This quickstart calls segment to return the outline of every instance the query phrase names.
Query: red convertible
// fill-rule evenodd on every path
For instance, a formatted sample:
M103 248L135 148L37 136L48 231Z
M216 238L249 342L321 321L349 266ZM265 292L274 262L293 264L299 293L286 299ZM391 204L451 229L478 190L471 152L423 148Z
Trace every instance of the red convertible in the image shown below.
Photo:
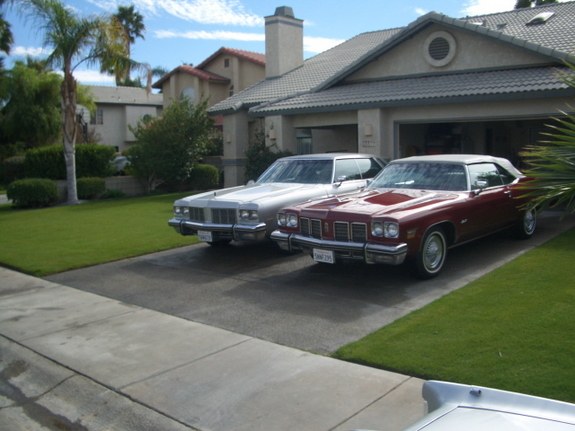
M355 194L307 202L282 209L277 215L279 228L271 233L271 239L286 251L302 250L311 254L316 262L335 263L340 260L359 260L369 264L380 263L394 265L402 264L408 257L414 261L418 276L425 279L435 276L441 271L449 248L493 233L502 229L513 228L519 237L528 238L533 235L536 225L536 211L527 207L521 188L528 179L506 159L482 155L435 155L404 158L390 162L365 190Z

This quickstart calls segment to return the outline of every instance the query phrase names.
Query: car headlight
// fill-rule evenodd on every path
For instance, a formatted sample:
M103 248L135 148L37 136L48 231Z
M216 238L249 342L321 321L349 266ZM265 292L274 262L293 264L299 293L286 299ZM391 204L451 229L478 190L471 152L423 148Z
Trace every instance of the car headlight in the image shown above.
M286 218L286 225L289 227L294 228L298 226L298 218L296 214L288 214Z
M277 216L277 222L278 226L282 227L286 227L295 228L298 226L298 218L297 214L292 214L294 213L289 214L283 213L278 213Z
M175 206L174 207L174 216L178 218L188 218L189 216L189 207Z
M239 216L240 220L245 222L250 221L257 221L258 219L258 214L257 210L251 210L243 209L239 211Z
M396 222L378 222L372 222L372 235L376 237L395 238L399 238L399 224Z

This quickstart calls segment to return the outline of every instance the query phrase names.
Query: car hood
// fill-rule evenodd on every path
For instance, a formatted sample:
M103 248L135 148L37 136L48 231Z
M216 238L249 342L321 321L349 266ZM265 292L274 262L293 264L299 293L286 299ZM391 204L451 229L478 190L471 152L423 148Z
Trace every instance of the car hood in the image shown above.
M330 214L348 213L357 215L361 214L370 216L385 215L398 217L402 214L418 211L428 210L434 207L445 204L460 198L461 193L451 192L396 189L386 189L384 190L369 190L352 196L338 197L320 201L312 202L302 205L302 215L308 212L315 213L316 218L320 212L326 217Z
M331 186L323 184L279 183L267 183L265 184L257 184L223 189L190 196L176 201L175 205L214 206L234 206L238 204L250 202L255 203L278 200L288 201L301 198L302 201L313 197L328 196L328 191Z

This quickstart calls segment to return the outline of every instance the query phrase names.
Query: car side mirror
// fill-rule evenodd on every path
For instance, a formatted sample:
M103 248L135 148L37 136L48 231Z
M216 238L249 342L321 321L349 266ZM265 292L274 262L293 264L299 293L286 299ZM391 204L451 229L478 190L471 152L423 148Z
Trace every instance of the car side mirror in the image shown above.
M488 182L485 180L476 180L474 184L475 187L473 191L475 195L478 195L482 191L488 186Z
M255 181L253 180L249 180L246 185L249 186L251 186L255 184Z

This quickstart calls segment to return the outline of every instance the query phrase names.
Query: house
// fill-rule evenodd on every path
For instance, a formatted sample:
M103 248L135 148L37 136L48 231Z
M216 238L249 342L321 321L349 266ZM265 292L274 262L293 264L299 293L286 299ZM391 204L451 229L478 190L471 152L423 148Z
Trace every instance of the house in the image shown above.
M171 102L183 96L187 97L193 102L207 99L209 107L227 98L261 80L265 77L265 55L243 50L222 47L196 67L188 65L182 65L174 69L153 84L152 87L161 90L164 98L164 107L168 106Z
M274 15L266 17L266 77L256 84L212 106L208 111L223 118L225 186L244 184L245 152L255 129L264 129L266 145L295 153L334 151L368 152L390 159L416 154L449 153L484 153L506 157L517 163L518 153L525 145L538 141L546 124L562 110L572 112L568 105L575 93L561 78L561 73L570 73L564 61L575 62L575 1L473 17L454 18L432 11L404 27L360 34L331 49L304 61L303 56L303 21L294 17L291 7L278 7Z
M92 86L88 86L96 105L96 112L88 120L89 113L83 109L83 120L87 125L89 133L97 137L100 143L112 146L119 152L128 148L131 143L135 142L135 138L129 127L135 127L138 122L146 116L157 117L163 108L163 95L149 93L146 89L133 87Z

